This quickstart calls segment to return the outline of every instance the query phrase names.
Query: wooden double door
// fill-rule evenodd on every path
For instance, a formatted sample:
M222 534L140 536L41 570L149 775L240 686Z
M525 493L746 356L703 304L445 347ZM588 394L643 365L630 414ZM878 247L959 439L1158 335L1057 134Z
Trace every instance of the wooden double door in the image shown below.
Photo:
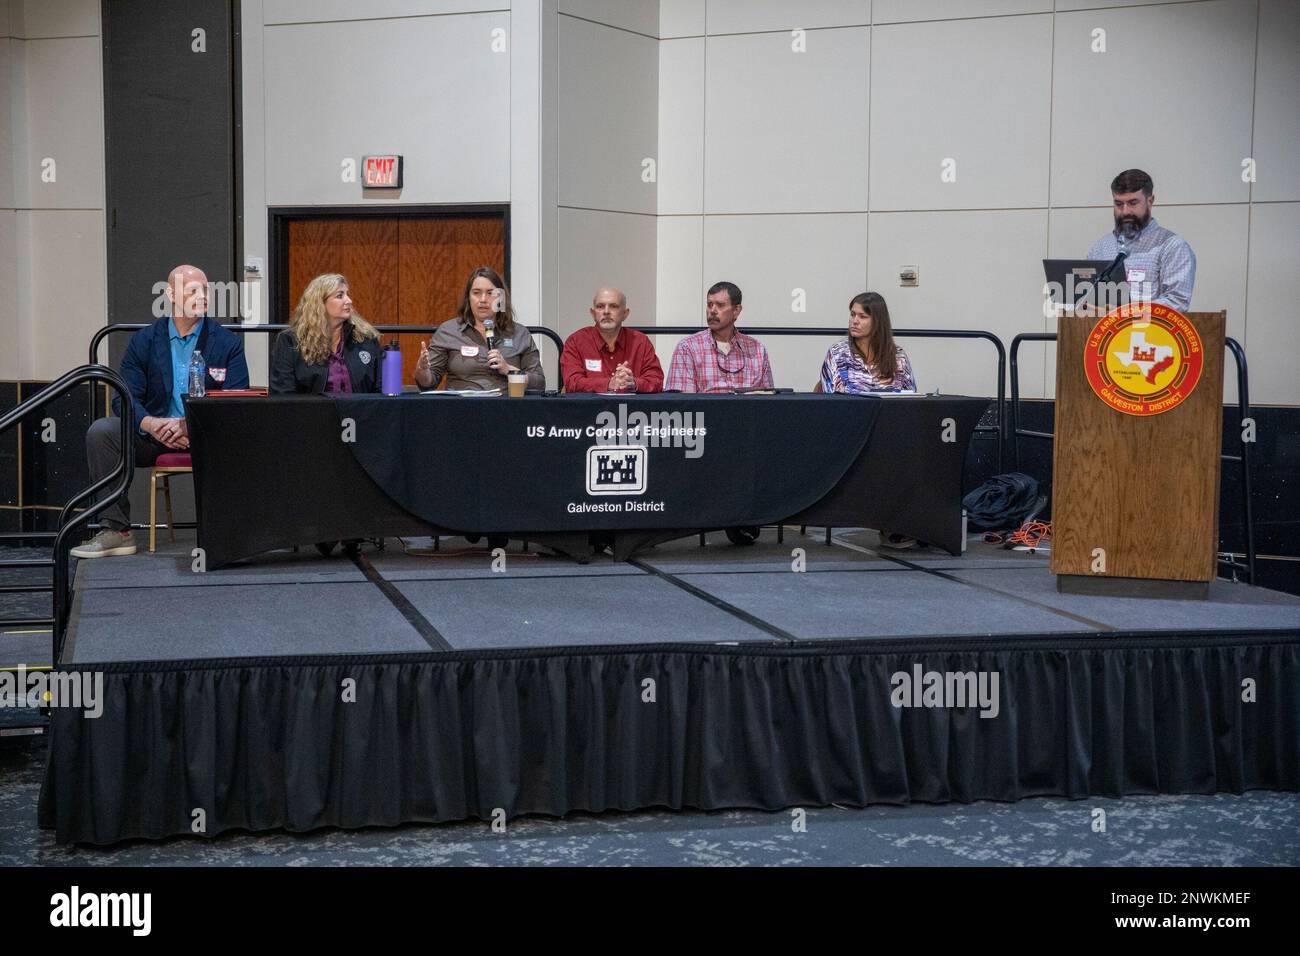
M273 321L287 322L305 287L316 276L327 272L346 275L356 311L373 325L437 325L456 315L468 276L476 268L489 265L508 281L507 220L504 206L485 210L444 212L386 210L379 216L373 208L362 214L338 213L283 214L278 226L280 261L288 282L280 291ZM398 338L403 356L403 382L412 383L420 342L428 334L404 334L383 339Z

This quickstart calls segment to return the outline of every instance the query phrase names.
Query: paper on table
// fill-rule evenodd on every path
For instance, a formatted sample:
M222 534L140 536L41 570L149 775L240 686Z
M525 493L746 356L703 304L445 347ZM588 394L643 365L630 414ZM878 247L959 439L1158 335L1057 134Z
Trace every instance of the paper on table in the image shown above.
M421 391L421 395L444 396L477 397L487 397L500 396L502 393L499 388L484 390L454 390L450 389Z

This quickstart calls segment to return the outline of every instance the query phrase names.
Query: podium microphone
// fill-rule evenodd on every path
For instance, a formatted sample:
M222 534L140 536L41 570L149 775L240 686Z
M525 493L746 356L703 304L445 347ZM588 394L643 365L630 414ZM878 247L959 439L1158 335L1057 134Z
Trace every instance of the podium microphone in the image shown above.
M491 318L484 319L484 333L489 352L495 348L495 321Z
M1128 255L1125 251L1120 251L1113 261L1096 278L1095 282L1100 283L1110 281L1115 272L1123 263L1126 259Z

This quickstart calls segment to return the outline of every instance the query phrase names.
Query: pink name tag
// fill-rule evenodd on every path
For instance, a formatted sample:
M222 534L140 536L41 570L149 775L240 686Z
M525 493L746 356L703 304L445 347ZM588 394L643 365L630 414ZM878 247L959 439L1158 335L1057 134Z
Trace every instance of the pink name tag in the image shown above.
M465 357L476 357L479 353L479 346L462 346L460 352Z

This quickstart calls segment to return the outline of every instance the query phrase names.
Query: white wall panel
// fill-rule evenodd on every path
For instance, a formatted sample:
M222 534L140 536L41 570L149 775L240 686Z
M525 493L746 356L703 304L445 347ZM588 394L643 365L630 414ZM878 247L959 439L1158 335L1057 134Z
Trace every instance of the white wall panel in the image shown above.
M101 42L96 38L33 40L22 42L27 100L24 112L25 138L24 152L14 156L21 163L16 180L18 206L36 208L102 208L104 204L104 143ZM42 173L44 160L53 160L54 182L43 181Z
M14 164L16 155L14 138L15 128L14 108L19 102L15 94L14 75L18 63L14 51L23 47L22 41L15 41L0 35L0 208L12 208L16 205L15 192L15 175L17 171Z
M509 53L492 51L492 29L508 26L508 14L468 15L268 27L264 33L265 66L267 201L270 205L360 203L363 198L359 182L344 182L341 173L344 158L360 161L364 154L390 152L405 155L404 188L398 193L364 197L367 202L489 202L506 200L509 188Z
M707 0L707 30L710 35L767 31L788 31L799 28L809 30L813 28L868 25L871 21L871 0L802 0L796 4L784 0Z
M364 3L358 3L353 0L264 0L263 22L268 25L277 24L400 18L421 16L454 14L471 12L508 10L511 6L510 0L368 0Z
M558 8L561 13L657 38L660 18L659 3L655 0L571 0L559 0Z
M559 22L559 203L564 206L652 213L656 211L656 183L644 179L645 161L657 157L658 41L621 30L562 16Z
M872 213L869 219L868 288L886 297L894 327L980 329L993 332L1007 344L1018 332L1040 330L1043 322L1041 295L1043 280L1041 261L1047 244L1047 212L1043 210ZM994 347L978 341L904 339L901 343L913 361L919 389L994 396L996 383ZM920 266L920 285L914 288L899 287L898 267L903 264ZM1041 394L1042 374L1031 368L1022 371L1022 387L1026 396Z
M103 210L24 210L18 212L19 236L30 236L30 307L29 316L31 353L25 362L24 376L49 382L84 361L91 334L106 323L105 252L105 226Z
M664 39L678 37L703 36L705 29L705 0L659 0L659 37Z
M1099 8L1109 8L1151 5L1154 0L1056 0L1056 8L1058 12L1081 10L1089 10ZM1198 0L1155 0L1155 2L1167 3L1188 2L1198 2Z
M704 139L704 38L661 41L659 51L658 148L657 189L659 214L698 214L703 212Z
M101 21L99 0L11 0L9 9L10 29L13 36L31 39L65 37L99 37Z
M655 324L673 326L698 325L703 328L704 301L703 264L704 220L701 216L658 217ZM637 324L647 324L647 318L643 313Z
M656 313L655 294L656 218L652 216L561 208L559 212L559 312L556 328L564 337L591 322L589 311L594 293L600 286L614 286L624 292L633 311L630 320L633 324L652 324Z
M1031 13L1052 12L1053 8L1052 0L873 0L872 16L874 24L931 20L990 17Z
M1126 168L1141 167L1153 176L1157 198L1167 203L1245 202L1249 197L1240 162L1250 154L1256 23L1254 0L1214 0L1203 2L1057 14L1055 33L1051 189L1053 206L1109 203L1108 185L1116 173ZM1105 53L1093 52L1093 30L1105 30Z
M708 213L809 212L865 210L867 197L868 133L869 28L809 32L806 52L793 52L788 34L709 37L706 52L705 203Z
M0 295L0 351L0 380L14 380L23 377L22 336L20 332L20 322L26 322L26 317L20 313L18 297L18 246L20 239L18 233L18 218L20 214L11 209L0 209L0 290L5 290Z
M1300 203L1257 204L1252 211L1248 288L1249 292L1249 311L1244 342L1250 374L1251 399L1253 403L1300 405L1300 375L1296 372L1300 359L1300 336L1296 316L1300 291Z
M860 213L842 214L735 216L705 218L703 288L722 280L734 282L743 292L741 327L778 326L834 327L847 326L848 304L853 295L865 290L867 247L867 215ZM766 338L778 386L810 390L831 339L786 336Z
M878 26L874 28L871 109L871 210L1003 208L1047 205L1051 64L1051 15Z
M1259 30L1259 48L1255 92L1254 157L1257 162L1257 179L1250 197L1256 201L1300 201L1300 45L1300 3L1295 0L1262 0Z

